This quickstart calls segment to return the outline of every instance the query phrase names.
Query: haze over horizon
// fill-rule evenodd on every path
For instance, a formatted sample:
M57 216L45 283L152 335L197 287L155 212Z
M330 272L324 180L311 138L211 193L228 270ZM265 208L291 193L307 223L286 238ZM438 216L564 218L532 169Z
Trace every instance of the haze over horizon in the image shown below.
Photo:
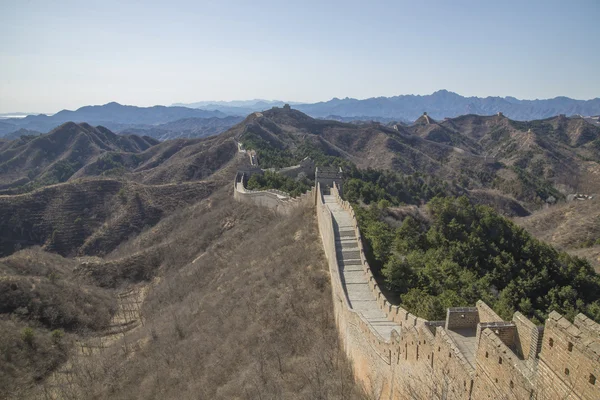
M511 96L521 99L542 99L565 96L577 99L592 99L600 96L600 83L595 72L600 60L595 41L600 35L600 26L595 19L600 7L598 1L584 0L569 4L557 1L505 2L500 6L472 1L450 4L439 0L427 5L388 1L366 5L359 2L303 2L298 4L267 1L248 3L240 0L224 1L219 3L180 1L167 4L126 4L112 0L93 5L70 1L51 3L34 0L26 3L0 4L0 35L6 39L0 51L0 113L29 112L52 113L65 109L76 109L85 105L115 102L140 106L167 105L211 100L272 99L312 103L338 97L364 98L410 94L427 95L443 88L467 97Z

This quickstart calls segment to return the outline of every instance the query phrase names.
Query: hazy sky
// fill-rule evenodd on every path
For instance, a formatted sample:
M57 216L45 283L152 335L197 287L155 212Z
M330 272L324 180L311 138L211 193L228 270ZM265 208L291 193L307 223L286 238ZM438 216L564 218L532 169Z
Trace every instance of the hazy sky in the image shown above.
M108 0L96 1L0 0L0 112L49 112L114 101L142 106L180 102L261 98L312 102L338 97L362 98L403 94L428 94L439 89L447 89L467 96L510 95L520 98L547 98L562 95L582 99L600 97L600 0L542 1L465 1L455 0L423 1L326 1L249 1L233 0L146 1Z

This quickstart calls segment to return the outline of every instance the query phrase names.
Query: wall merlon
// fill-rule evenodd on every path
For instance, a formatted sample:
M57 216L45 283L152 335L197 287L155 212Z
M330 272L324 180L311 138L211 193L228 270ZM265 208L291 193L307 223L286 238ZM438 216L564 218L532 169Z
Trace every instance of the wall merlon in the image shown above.
M479 322L479 315L477 307L456 307L447 309L446 322L445 329L467 328L475 328Z
M480 338L480 333L486 329L490 329L507 347L513 348L516 346L517 338L517 329L516 325L512 322L485 322L483 323L479 323L477 327L477 338Z
M597 339L600 339L600 324L599 324L587 317L583 314L580 313L574 317L574 325L578 327L583 332L588 335L592 336Z
M503 321L503 319L496 314L486 303L480 300L476 302L476 308L478 309L480 320L480 322L488 322Z

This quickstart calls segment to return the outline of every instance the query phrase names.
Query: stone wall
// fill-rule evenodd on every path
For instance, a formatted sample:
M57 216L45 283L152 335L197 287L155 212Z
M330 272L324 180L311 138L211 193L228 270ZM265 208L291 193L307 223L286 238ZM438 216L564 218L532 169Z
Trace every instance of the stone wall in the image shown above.
M520 312L516 312L513 318L517 331L516 339L517 337L516 350L524 359L531 360L535 360L541 349L541 340L543 336L543 330L538 327L529 320L522 314Z
M360 312L352 309L343 286L338 265L332 215L324 201L319 182L310 196L316 204L318 226L330 272L335 320L339 336L345 352L353 364L355 378L362 383L368 393L378 399L595 399L600 399L600 355L600 325L579 313L572 324L556 312L551 313L544 329L535 325L519 312L515 313L512 321L504 321L488 306L480 300L474 307L450 308L445 321L427 321L411 314L400 306L390 304L380 289L365 257L359 228L351 205L341 199L335 183L330 192L352 217L364 274L377 304L389 320L399 325L387 341L378 334ZM475 333L475 357L470 360L452 336L452 330L472 329ZM261 192L259 200L238 186L236 178L236 192L238 197L281 211L276 205L283 200L272 198L274 194Z
M273 189L263 190L249 190L244 187L244 174L238 174L234 182L234 198L239 201L253 204L271 209L281 215L288 215L296 209L313 207L315 200L315 189L313 188L307 192L296 198L290 197L288 193Z
M447 313L445 327L447 329L475 328L480 321L477 307L457 307L447 309Z
M474 378L473 399L530 399L534 396L532 379L533 373L528 367L491 329L487 328L481 333L478 344L476 358L476 380Z
M580 314L575 319L573 324L556 312L552 312L546 322L539 360L538 373L538 385L542 389L541 393L547 398L574 399L600 399L600 392L600 344L598 340L599 325Z

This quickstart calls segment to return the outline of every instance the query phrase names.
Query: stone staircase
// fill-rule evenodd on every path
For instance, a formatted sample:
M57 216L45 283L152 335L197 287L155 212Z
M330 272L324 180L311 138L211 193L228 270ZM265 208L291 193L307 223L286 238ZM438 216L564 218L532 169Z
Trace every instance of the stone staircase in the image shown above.
M347 295L350 307L356 311L361 313L369 323L384 339L389 340L393 330L401 331L399 325L387 319L386 315L379 307L373 292L369 287L367 278L361 262L359 249L352 217L337 201L335 195L324 195L324 200L333 216L333 220L337 260L343 287Z

